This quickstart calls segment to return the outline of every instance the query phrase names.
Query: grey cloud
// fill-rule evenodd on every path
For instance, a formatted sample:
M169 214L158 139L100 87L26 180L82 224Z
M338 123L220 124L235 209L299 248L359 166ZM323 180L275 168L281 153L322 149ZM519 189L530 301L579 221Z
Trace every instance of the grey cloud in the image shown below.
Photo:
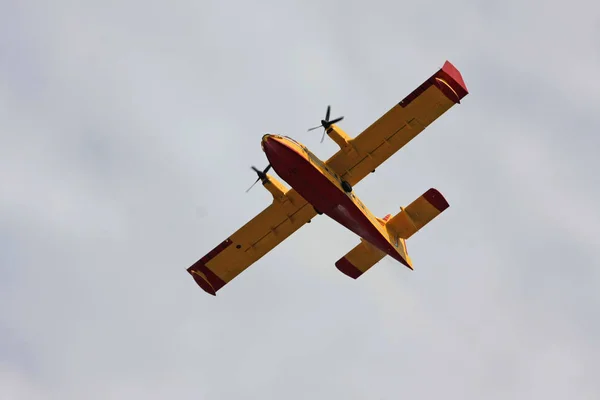
M596 144L598 92L590 71L598 70L597 9L586 2L505 3L502 7L476 2L395 4L382 2L262 3L252 6L213 2L179 2L177 6L129 1L22 5L1 11L4 42L0 50L0 180L8 189L0 199L0 338L0 385L6 398L242 398L414 397L499 398L596 398L600 389L593 376L599 354L598 334L597 211ZM346 115L343 127L353 137L438 68L447 57L460 68L472 93L355 190L378 216L394 211L434 185L450 200L451 209L407 243L417 270L412 271L387 259L356 282L338 273L333 264L359 240L330 220L318 218L232 282L215 299L205 295L190 279L184 269L267 205L271 196L258 186L247 196L243 192L254 180L248 165L266 163L258 142L264 131L292 135L325 159L337 146L306 132L331 103L335 114Z

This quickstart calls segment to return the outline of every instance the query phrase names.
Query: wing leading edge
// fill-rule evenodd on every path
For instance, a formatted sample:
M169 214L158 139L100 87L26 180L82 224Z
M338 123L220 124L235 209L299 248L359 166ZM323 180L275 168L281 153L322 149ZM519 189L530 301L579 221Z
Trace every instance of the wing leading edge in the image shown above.
M256 216L207 254L187 269L199 286L208 293L213 295L247 268L282 242L316 215L315 209L293 189L288 191L281 200L275 199L273 203Z
M460 73L450 62L446 61L444 66L355 138L351 140L325 163L353 186L374 170L421 132L428 126L468 94L468 90Z

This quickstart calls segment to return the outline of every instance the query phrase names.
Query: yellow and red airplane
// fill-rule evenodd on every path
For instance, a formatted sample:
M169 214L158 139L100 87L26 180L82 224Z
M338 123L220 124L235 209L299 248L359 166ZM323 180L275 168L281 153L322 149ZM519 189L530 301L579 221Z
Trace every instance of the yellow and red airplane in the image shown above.
M447 60L442 68L355 138L351 138L336 125L343 117L330 120L330 106L320 126L311 129L323 127L325 133L339 145L340 150L326 161L321 161L303 145L288 137L268 133L262 137L261 145L270 164L262 171L252 166L263 186L273 195L273 202L259 214L187 269L199 286L212 296L225 285L283 241L318 214L325 214L359 236L360 243L334 264L346 276L357 279L387 254L412 270L413 266L407 251L406 240L450 206L441 193L431 188L394 216L388 215L381 219L373 215L353 192L353 187L416 136L424 129L469 93L460 72ZM268 173L271 168L290 186L290 190Z

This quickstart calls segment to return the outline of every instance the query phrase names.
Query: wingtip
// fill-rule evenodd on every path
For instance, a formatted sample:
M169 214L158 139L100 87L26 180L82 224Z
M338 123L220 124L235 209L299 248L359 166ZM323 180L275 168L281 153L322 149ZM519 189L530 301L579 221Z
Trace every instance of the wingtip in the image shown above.
M191 267L187 269L187 270L193 278L197 285L207 293L213 296L216 296L216 292L212 285L211 285L202 272L196 270Z
M450 82L448 82L452 87L454 91L458 94L459 101L463 98L469 93L468 89L460 72L450 61L446 60L441 70L442 72L450 78Z

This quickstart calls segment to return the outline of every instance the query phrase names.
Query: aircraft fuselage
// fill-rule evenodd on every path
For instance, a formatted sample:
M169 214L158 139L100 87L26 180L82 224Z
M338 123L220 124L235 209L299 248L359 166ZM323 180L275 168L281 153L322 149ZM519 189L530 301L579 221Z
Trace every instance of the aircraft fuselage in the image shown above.
M294 189L317 210L326 215L403 264L410 268L407 262L402 257L389 240L389 236L384 226L364 205L353 193L344 191L342 179L324 163L315 156L304 146L290 138L277 135L263 135L261 146L273 169L282 179Z

